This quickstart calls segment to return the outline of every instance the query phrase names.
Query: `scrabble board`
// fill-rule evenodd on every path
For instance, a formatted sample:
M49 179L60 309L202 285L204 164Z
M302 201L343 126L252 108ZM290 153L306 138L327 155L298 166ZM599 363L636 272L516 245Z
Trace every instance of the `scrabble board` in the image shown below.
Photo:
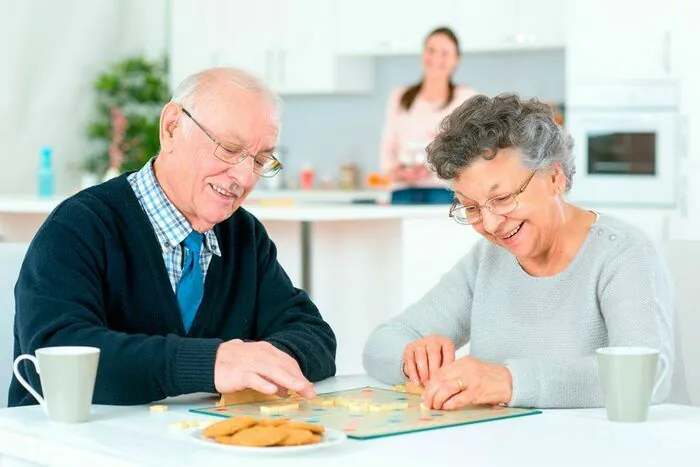
M286 398L278 401L209 407L198 409L191 409L191 412L222 417L246 415L261 418L284 418L321 424L328 427L344 431L349 438L360 439L369 439L448 427L500 420L536 414L541 414L538 410L514 408L498 406L470 406L459 410L449 411L441 411L429 410L421 406L421 396L397 391L370 387L361 388L317 395L312 401L297 397Z

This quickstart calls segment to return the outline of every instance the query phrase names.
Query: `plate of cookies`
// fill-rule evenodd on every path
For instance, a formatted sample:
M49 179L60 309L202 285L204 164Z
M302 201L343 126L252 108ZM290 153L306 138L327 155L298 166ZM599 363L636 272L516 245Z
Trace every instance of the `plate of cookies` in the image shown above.
M316 449L336 445L345 441L348 437L341 431L327 428L322 425L291 420L284 418L269 419L244 416L236 416L214 423L203 429L195 430L192 435L196 441L212 446L230 450L266 453L288 453Z

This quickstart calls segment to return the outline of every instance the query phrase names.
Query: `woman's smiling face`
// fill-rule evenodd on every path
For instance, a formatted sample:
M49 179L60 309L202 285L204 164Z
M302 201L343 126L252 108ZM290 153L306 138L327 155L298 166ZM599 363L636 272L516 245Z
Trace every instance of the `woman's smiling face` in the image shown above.
M556 231L555 212L559 207L559 195L565 183L564 175L558 167L540 172L534 172L522 164L523 156L517 148L505 148L498 151L495 157L489 160L480 158L463 170L453 183L455 194L462 206L480 210L480 219L472 225L474 229L491 242L504 248L518 258L534 258L544 253L552 243ZM510 201L516 201L514 208L509 212L498 214L485 207L487 202L496 210L496 205L511 206Z

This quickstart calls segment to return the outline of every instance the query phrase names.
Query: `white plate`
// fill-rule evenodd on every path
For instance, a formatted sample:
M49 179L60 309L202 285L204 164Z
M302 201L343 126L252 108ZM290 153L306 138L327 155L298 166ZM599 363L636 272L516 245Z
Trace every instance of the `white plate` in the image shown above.
M348 439L346 434L338 430L329 428L325 428L324 434L321 442L313 444L297 446L258 447L228 445L217 443L213 440L202 435L203 429L194 430L191 434L195 441L208 446L236 452L252 452L260 454L287 454L324 448L340 444Z

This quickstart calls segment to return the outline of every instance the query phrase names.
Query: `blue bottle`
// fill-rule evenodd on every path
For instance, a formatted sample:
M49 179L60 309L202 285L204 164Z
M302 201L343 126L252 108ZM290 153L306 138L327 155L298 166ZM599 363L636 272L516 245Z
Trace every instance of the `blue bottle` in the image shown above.
M38 174L38 195L41 197L51 197L55 195L55 178L52 160L53 152L52 148L48 147L41 148L40 164Z

